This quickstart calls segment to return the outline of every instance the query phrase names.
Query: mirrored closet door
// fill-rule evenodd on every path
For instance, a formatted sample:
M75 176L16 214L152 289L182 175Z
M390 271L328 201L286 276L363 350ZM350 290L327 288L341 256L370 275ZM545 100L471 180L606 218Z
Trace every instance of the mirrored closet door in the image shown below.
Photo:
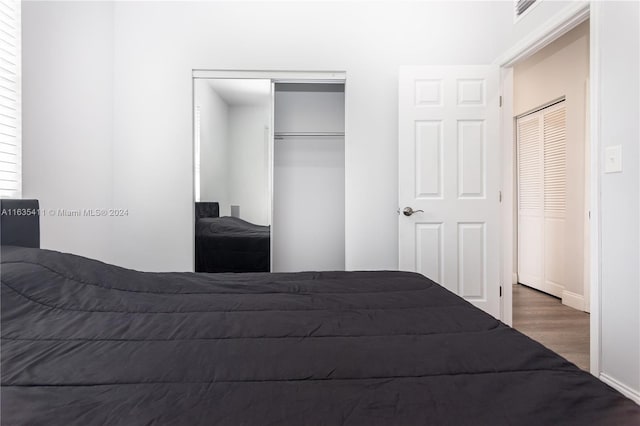
M344 170L344 77L325 80L271 76L264 78L252 78L245 72L222 72L223 77L194 72L194 239L196 272L282 272L312 270L344 270Z
M271 81L267 79L194 79L194 133L195 241L195 272L270 272L271 223L270 176L269 158L272 100Z

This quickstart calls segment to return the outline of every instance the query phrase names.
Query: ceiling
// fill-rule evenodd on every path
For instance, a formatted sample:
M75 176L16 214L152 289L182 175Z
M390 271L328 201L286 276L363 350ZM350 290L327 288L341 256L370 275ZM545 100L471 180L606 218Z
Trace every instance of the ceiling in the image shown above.
M212 89L230 106L258 106L270 103L271 97L271 81L268 79L209 79L208 82Z

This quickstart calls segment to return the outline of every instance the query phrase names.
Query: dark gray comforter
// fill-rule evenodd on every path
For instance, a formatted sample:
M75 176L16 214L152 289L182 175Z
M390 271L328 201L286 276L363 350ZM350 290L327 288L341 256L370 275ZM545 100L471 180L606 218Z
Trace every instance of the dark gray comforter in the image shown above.
M195 227L195 267L197 272L268 272L270 268L270 226L263 226L254 224L235 217L207 217L197 219Z
M286 274L232 274L140 273L71 255L38 249L2 248L2 386L1 393L2 425L519 425L637 425L640 419L639 407L584 371L418 274L394 272L338 272Z

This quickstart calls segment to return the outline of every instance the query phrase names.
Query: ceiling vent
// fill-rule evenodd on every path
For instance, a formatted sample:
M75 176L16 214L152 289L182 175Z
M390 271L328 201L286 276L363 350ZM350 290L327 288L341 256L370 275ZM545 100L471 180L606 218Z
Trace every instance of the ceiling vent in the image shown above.
M516 0L515 3L515 9L516 17L520 16L527 10L535 3L536 3L536 0Z

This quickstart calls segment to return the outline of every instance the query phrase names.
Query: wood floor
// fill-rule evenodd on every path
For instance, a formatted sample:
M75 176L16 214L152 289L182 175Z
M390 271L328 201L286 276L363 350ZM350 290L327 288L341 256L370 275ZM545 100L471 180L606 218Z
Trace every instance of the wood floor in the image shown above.
M584 370L589 370L589 314L563 305L559 299L523 285L518 284L513 286L513 324L514 328L551 349Z

